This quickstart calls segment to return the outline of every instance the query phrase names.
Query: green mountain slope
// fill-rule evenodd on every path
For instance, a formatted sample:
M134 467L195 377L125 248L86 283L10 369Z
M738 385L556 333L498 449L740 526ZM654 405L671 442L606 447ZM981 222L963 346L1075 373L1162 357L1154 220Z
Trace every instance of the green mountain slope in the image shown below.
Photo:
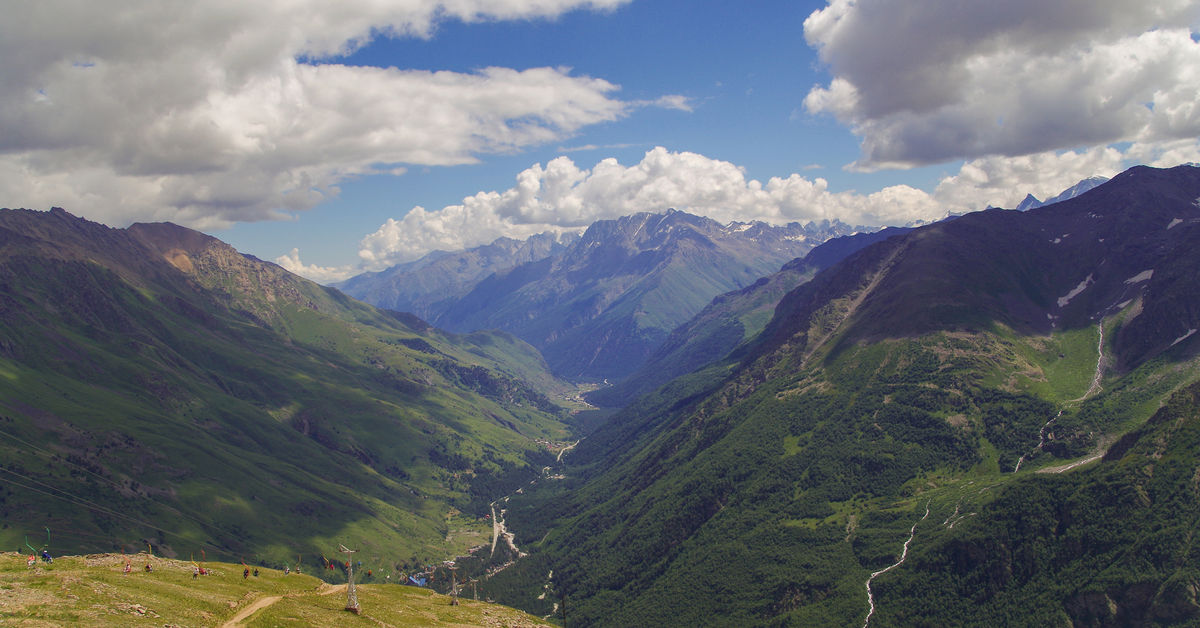
M1200 462L1200 385L1192 384L1171 397L1150 420L1109 449L1102 463L1069 473L1023 478L992 497L982 498L972 490L964 495L959 511L973 513L954 527L924 524L917 533L924 537L903 569L880 579L877 594L879 625L925 625L929 623L980 626L1001 624L1107 626L1195 624L1200 618L1200 549L1194 539L1200 519L1200 488L1196 483Z
M998 492L1008 496L1014 534L1025 534L1021 508L1041 505L1043 484L1066 481L1037 471L1076 462L1107 468L1122 463L1118 438L1143 424L1178 390L1199 380L1200 291L1193 272L1200 248L1200 168L1134 169L1076 199L1026 213L991 210L930 226L868 247L814 277L782 299L771 321L731 370L707 369L676 380L617 414L566 457L565 477L510 499L508 521L529 554L529 573L554 571L553 587L566 601L576 625L862 625L873 602L896 623L952 625L963 615L907 614L903 599L889 610L886 587L910 566L897 564L906 547L921 556L933 527L976 526ZM547 613L520 571L510 569L494 579L510 603ZM992 577L958 562L947 576L944 553L931 557L930 578ZM1150 581L1175 572L1160 554L1145 557ZM1085 546L1078 546L1081 578L1101 577ZM891 568L878 577L879 600L867 600L872 573ZM932 596L916 581L902 594ZM1014 607L998 605L992 618L1010 618ZM1190 525L1187 507L1169 525ZM986 539L995 529L981 528L976 539ZM955 581L965 595L973 584ZM1154 528L1129 533L1142 538Z
M479 280L465 296L448 305L432 321L452 330L505 329L538 347L555 373L567 378L596 381L627 376L678 326L700 311L714 296L749 285L828 238L852 230L846 224L829 222L775 226L758 223L721 225L713 220L670 209L664 214L641 213L612 220L597 221L561 254L517 266Z
M584 396L587 402L604 407L621 407L639 395L647 393L677 377L710 365L724 358L745 341L757 335L771 319L775 307L783 296L821 270L871 244L905 232L910 229L889 227L878 231L833 238L819 245L803 257L790 261L779 270L742 289L719 295L689 321L675 328L667 338L634 373L612 386L599 389Z
M49 527L56 551L110 550L151 545L172 556L198 553L281 564L301 553L309 558L350 542L391 565L441 559L486 541L485 504L507 487L531 475L551 458L543 443L566 438L565 412L549 398L566 389L547 374L535 350L505 334L448 335L412 317L380 311L245 256L214 239L173 225L139 225L117 231L55 211L0 211L0 312L0 509L5 521L0 542L15 548Z

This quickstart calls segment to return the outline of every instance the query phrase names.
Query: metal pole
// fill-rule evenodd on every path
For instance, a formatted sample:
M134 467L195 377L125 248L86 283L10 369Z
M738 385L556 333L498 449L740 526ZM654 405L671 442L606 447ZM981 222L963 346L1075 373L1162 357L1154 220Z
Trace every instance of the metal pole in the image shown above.
M361 608L358 602L353 577L353 566L351 554L358 550L351 550L342 545L339 550L347 555L347 562L348 584L347 590L348 594L347 600L347 604L344 610L359 614L361 613Z

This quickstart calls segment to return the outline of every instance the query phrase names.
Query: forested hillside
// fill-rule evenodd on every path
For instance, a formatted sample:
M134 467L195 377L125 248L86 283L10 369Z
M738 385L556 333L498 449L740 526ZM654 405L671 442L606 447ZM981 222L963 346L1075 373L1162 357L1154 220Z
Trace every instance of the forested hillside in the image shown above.
M585 625L719 624L724 625L850 625L865 621L946 624L995 621L1055 607L1081 623L1155 617L1192 618L1178 556L1191 542L1172 533L1128 566L1108 569L1120 546L1095 542L1116 520L1103 518L1121 503L1143 504L1121 518L1139 526L1115 537L1149 541L1152 530L1184 530L1195 518L1181 496L1159 510L1146 508L1174 490L1170 472L1147 486L1136 473L1160 475L1139 462L1163 447L1191 451L1200 444L1181 426L1164 442L1165 416L1184 416L1188 398L1171 395L1199 378L1200 293L1193 273L1200 244L1200 168L1182 167L1165 171L1138 167L1075 199L1025 213L991 210L922 228L855 253L785 296L762 335L742 350L739 363L686 375L632 404L566 456L565 478L511 498L509 519L535 572L554 571L553 585L576 621ZM521 596L521 574L514 570L496 578L511 602L549 613L548 602ZM935 590L928 585L960 588L945 613L915 609ZM1057 578L1068 566L1079 571L1060 587L1042 590L1031 583ZM1169 597L1132 593L1137 583L1159 590ZM1108 506L1072 500L1111 495ZM1183 457L1177 467L1189 478L1195 465ZM1163 403L1177 409L1148 422ZM919 559L923 576L904 579ZM1049 548L1051 530L1064 544Z

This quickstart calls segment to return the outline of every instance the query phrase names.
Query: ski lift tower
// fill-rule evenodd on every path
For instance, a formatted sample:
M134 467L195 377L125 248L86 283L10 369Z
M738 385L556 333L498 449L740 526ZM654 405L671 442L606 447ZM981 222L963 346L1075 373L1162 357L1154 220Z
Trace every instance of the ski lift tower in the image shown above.
M353 569L352 554L358 550L349 550L345 545L340 545L340 551L346 554L347 558L347 564L348 584L347 591L348 595L347 600L347 604L344 610L359 614L361 613L361 608L358 602L355 587L353 576Z
M456 577L456 566L450 565L448 568L451 574L451 605L459 605L458 597L459 593Z

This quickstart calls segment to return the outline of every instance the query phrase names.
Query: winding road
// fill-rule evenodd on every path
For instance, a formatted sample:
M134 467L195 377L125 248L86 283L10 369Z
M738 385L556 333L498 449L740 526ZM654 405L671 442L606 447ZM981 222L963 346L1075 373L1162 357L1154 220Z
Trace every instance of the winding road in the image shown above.
M522 489L518 489L517 491L494 501L490 504L493 527L493 536L490 556L494 555L499 539L504 538L514 554L519 558L527 555L519 551L515 543L515 533L508 531L503 518L507 509L496 510L496 504L507 501L513 494L519 493ZM556 458L556 463L561 463L563 455L581 442L578 440L560 450ZM528 483L533 486L539 478L551 478L551 467L543 467L541 475Z

